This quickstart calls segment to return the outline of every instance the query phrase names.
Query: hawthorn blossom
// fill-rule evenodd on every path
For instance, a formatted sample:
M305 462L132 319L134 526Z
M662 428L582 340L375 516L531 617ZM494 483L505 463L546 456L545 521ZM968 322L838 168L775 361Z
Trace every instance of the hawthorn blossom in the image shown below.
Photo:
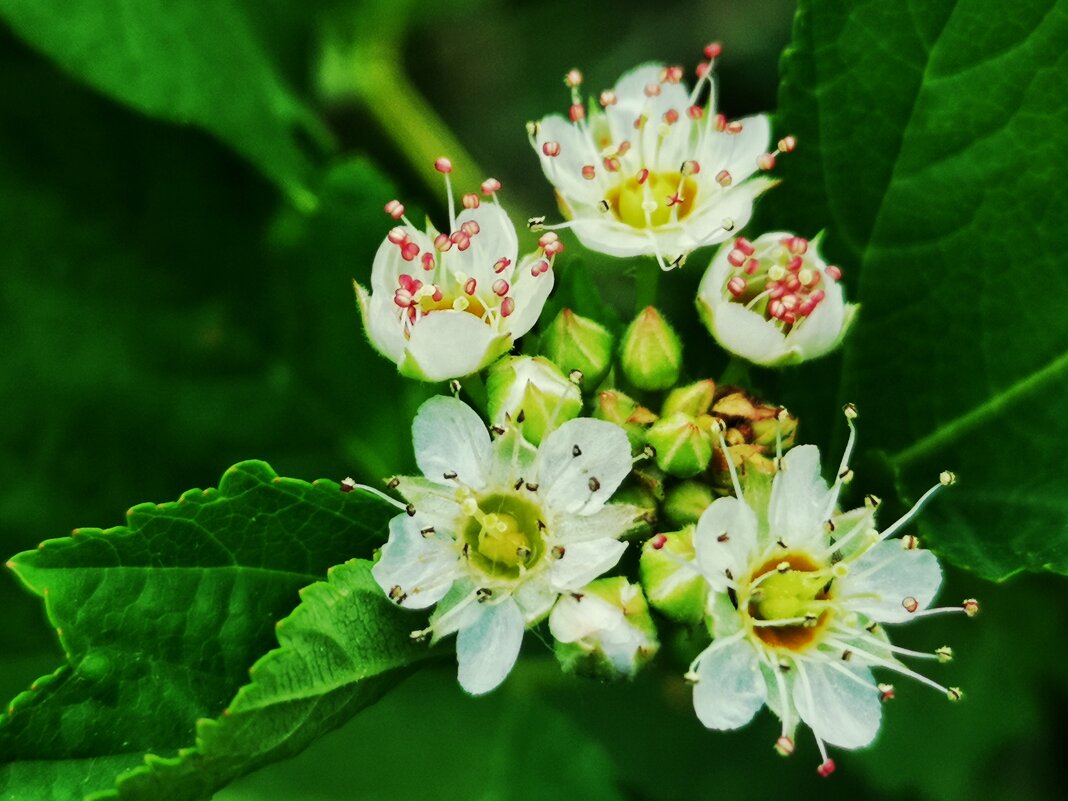
M752 242L741 236L719 250L707 270L698 290L697 305L706 326L720 345L730 352L759 365L778 366L797 363L826 354L840 344L851 325L858 307L846 303L840 282L841 268L825 263L818 253L818 244L787 232L766 233Z
M462 199L463 210L456 214L449 177L452 165L443 157L434 164L445 177L450 211L448 232L439 233L429 222L422 233L406 218L404 206L396 199L385 205L386 212L401 223L390 231L373 260L370 292L357 284L355 290L365 329L373 347L396 364L403 375L430 382L466 376L483 368L510 350L515 340L530 330L536 321L554 284L553 261L563 246L551 232L542 238L537 251L519 260L515 228L497 202L498 181L487 178L481 190L494 201L484 203L478 194L465 194Z
M972 598L955 607L931 608L943 577L937 560L932 553L919 549L915 536L895 537L941 486L953 483L953 474L943 473L938 484L922 496L910 512L880 532L873 521L878 500L869 495L864 507L845 513L836 513L839 491L852 474L847 465L855 438L849 405L850 439L835 483L830 489L821 477L819 449L811 445L797 446L784 457L769 490L746 497L731 466L737 496L718 499L702 514L695 533L696 565L710 587L707 609L715 639L695 660L687 677L695 682L693 704L699 719L710 729L735 729L747 723L765 704L783 722L776 748L785 755L794 751L794 731L800 722L811 728L821 755L820 774L826 776L835 770L825 744L854 749L871 743L880 725L882 703L894 696L892 685L875 682L871 670L878 667L916 680L957 701L960 689L946 687L904 665L902 657L948 661L953 653L947 647L927 654L892 645L883 627L948 612L978 613L978 603Z
M576 591L614 566L627 546L618 539L640 522L645 511L635 506L606 503L632 467L631 450L625 432L614 424L585 418L569 421L547 435L538 449L528 443L515 428L493 427L494 440L477 414L463 402L450 397L434 397L422 405L413 422L413 443L421 476L396 478L390 483L409 503L405 512L391 520L389 539L371 573L391 600L410 610L435 606L428 629L413 632L414 637L432 636L434 642L455 632L459 682L470 694L483 694L497 687L510 671L518 655L525 629L545 618L561 593Z
M612 89L599 94L599 107L586 108L580 93L582 74L573 69L565 79L572 95L568 118L553 114L528 125L529 138L548 180L553 184L561 210L570 222L545 228L572 227L580 241L589 249L615 256L654 255L664 271L679 265L687 253L701 246L721 242L749 221L755 198L775 182L753 174L773 167L778 153L794 149L794 138L786 137L769 153L770 125L767 116L758 115L732 121L716 111L713 66L721 48L715 43L705 48L706 61L697 68L697 80L692 91L683 83L683 67L653 63L641 65L624 74Z

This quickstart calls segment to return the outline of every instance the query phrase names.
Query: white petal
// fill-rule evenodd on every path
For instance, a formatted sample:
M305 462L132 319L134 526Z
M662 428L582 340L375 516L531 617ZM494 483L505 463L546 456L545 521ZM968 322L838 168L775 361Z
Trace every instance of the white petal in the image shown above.
M582 418L569 421L551 433L542 443L538 453L537 472L542 496L550 510L577 514L592 514L600 509L630 472L632 466L630 445L624 430L615 424L587 418Z
M793 700L801 719L821 739L830 744L845 748L857 748L869 744L877 733L881 718L881 705L871 672L866 668L835 662L796 662L796 676L792 677Z
M738 120L742 125L742 131L736 134L711 130L705 135L699 154L695 157L702 166L702 174L714 175L720 170L726 169L730 173L734 186L740 183L758 170L757 160L760 155L767 153L770 145L770 124L766 115L757 115Z
M755 311L747 309L741 304L724 300L706 307L711 324L711 332L719 344L726 350L755 364L771 366L781 363L788 354L785 337L774 324Z
M550 567L550 577L553 588L560 592L579 589L607 571L615 565L627 547L627 543L608 538L603 538L564 546L565 550L562 557L553 561Z
M535 474L534 465L538 450L526 440L518 428L513 426L506 428L505 433L494 440L492 446L493 457L489 469L488 484L499 487L511 487L521 478L533 481Z
M403 514L391 519L389 540L382 548L381 558L372 568L372 576L387 595L397 586L403 598L398 604L407 608L425 608L438 602L448 591L457 573L458 555L451 539L442 533L429 537L424 537L416 520Z
M841 581L841 593L846 596L857 596L848 602L849 609L864 614L876 621L887 623L907 622L912 616L902 605L904 598L915 598L919 605L917 611L928 607L934 599L941 585L942 573L937 559L930 551L918 549L904 550L898 540L887 540L875 545L850 565L850 571Z
M619 538L631 531L645 519L648 510L628 504L610 503L595 513L588 515L578 515L562 514L551 518L550 525L554 538L562 544L576 543L604 537Z
M423 519L424 525L432 525L452 530L462 515L462 511L456 497L455 486L448 486L439 475L436 481L420 477L410 476L396 477L398 492L416 508L419 517Z
M714 193L709 193L707 184L699 191L694 210L681 224L684 233L683 250L688 251L700 246L722 242L737 234L751 219L755 199L778 182L762 176L756 176L742 183ZM724 221L729 219L734 223L730 231L723 230Z
M545 175L558 191L572 201L595 204L604 196L600 181L587 179L582 176L582 166L593 165L598 174L601 170L601 157L593 141L560 115L549 115L539 122L535 147ZM560 154L554 157L546 156L542 148L546 142L557 142L560 146Z
M748 723L765 703L767 688L759 667L758 656L753 646L745 639L733 638L728 640L718 639L699 657L698 680L693 692L693 705L698 718L708 728L722 730L736 729Z
M788 347L797 350L804 359L816 358L830 351L837 343L845 321L846 312L843 294L840 284L825 282L825 298L807 319L787 336L786 341Z
M406 345L401 318L397 314L398 309L392 302L392 295L388 301L382 301L381 295L372 298L362 286L355 285L357 300L365 330L372 346L385 357L397 364L401 363Z
M820 473L820 456L818 448L813 445L801 445L790 450L784 458L782 468L774 477L768 513L772 538L784 540L788 547L821 550L828 544L824 528L829 498L827 486Z
M697 563L714 590L723 591L727 588L727 571L738 580L746 571L757 547L757 522L755 514L745 502L733 497L724 497L716 500L704 511L698 521L694 536Z
M445 473L456 473L459 480L474 489L479 489L486 484L486 469L490 462L491 448L489 433L478 414L463 402L451 397L437 396L426 401L419 409L413 422L413 442L417 464L425 476L432 481L440 481Z
M475 599L475 585L462 570L451 588L436 606L430 617L430 624L433 632L432 643L433 644L467 626L471 625L479 615L481 607Z
M476 316L467 312L448 309L434 312L420 319L412 326L405 359L401 364L401 373L430 381L442 381L466 376L480 369L512 346L510 337L503 335Z
M518 656L525 629L522 615L514 600L509 597L497 603L478 604L479 614L473 623L459 630L456 642L459 684L471 695L480 695L495 689L505 678L511 670Z
M513 597L519 607L527 626L533 625L543 619L549 612L559 595L551 586L546 576L542 574L538 579L525 581L513 593Z
M417 273L422 272L418 256L410 262L401 257L401 248L387 239L382 242L376 254L372 266L371 285L372 293L376 295L380 294L391 302L394 292L398 287L398 277L402 274L408 274L418 278ZM426 234L406 225L400 225L411 241L419 247L420 255L424 252L434 252L432 242Z
M533 277L530 271L533 265L542 258L536 253L526 255L521 261L514 272L510 295L515 303L515 310L511 315L503 319L502 330L510 334L513 340L517 339L527 333L538 320L555 282L555 273L552 269Z
M550 631L555 639L563 643L571 643L615 626L621 621L623 611L593 594L576 594L564 594L553 608L549 620Z
M636 229L617 220L610 212L602 213L592 207L586 214L576 214L577 221L572 229L582 244L588 249L609 255L620 257L644 255L653 255L659 248L662 254L665 250L658 238L647 229Z

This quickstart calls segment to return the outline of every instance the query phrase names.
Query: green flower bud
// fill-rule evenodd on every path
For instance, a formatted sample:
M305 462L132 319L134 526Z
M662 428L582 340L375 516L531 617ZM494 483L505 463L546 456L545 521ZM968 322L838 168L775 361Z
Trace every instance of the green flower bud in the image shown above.
M591 389L596 388L606 376L612 364L614 338L609 331L594 321L580 316L565 308L557 316L546 332L542 342L543 353L569 376L575 369L582 373L584 387Z
M715 382L710 379L706 379L687 386L674 389L669 393L662 406L661 416L666 417L677 412L682 412L695 418L707 413L712 406L715 393Z
M556 640L555 653L564 671L604 680L634 676L640 668L651 660L659 648L656 630L640 587L630 583L623 576L596 580L578 592L562 595L553 608L549 621L550 630Z
M637 507L645 511L645 521L640 523L623 537L628 539L645 537L652 532L652 526L657 519L658 505L658 499L654 491L639 481L635 481L620 488L613 496L613 502Z
M655 308L649 306L637 316L627 328L622 339L620 356L622 369L628 381L639 389L652 391L665 389L675 384L679 378L682 354L682 344L677 334Z
M699 425L699 421L684 413L678 412L667 418L662 418L650 428L646 435L647 442L655 448L657 465L666 472L679 478L690 478L702 472L708 465L712 457L713 449L713 439L706 426Z
M680 531L656 534L644 543L639 565L641 582L650 605L673 620L690 625L698 625L704 619L708 590L708 583L696 568L693 540L694 525Z
M708 485L696 480L688 480L674 486L668 493L664 506L664 513L668 522L680 527L696 523L703 512L717 496Z
M569 420L577 417L583 408L580 390L550 360L540 357L519 357L503 358L491 368L487 379L488 413L492 422L501 426L508 417L519 426L525 438L536 446L547 434Z
M596 419L606 420L621 426L627 433L632 445L637 448L644 444L645 429L658 418L655 414L623 393L615 390L609 390L598 393L592 416Z

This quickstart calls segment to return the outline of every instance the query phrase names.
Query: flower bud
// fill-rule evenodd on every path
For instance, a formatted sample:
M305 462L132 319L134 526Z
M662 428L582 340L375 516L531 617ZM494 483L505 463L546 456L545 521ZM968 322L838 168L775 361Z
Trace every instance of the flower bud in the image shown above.
M540 357L519 357L504 358L491 367L487 380L488 412L491 422L502 426L508 417L519 427L525 438L537 446L546 435L581 412L582 401L579 389L550 360Z
M708 585L696 567L692 525L680 531L656 534L644 543L639 565L641 583L651 606L670 618L681 623L696 625L704 619Z
M655 414L623 393L615 390L599 392L593 411L593 418L612 422L624 428L633 447L639 447L644 443L645 429L658 419Z
M677 334L655 308L649 306L636 317L627 328L622 339L620 356L622 369L628 381L639 389L652 391L665 389L677 383L680 371L682 354L682 344Z
M663 404L661 415L667 417L677 412L684 413L695 418L707 413L712 406L716 389L715 382L710 379L706 379L687 386L674 389L668 395Z
M583 376L583 385L589 389L596 388L606 376L612 364L614 339L611 333L597 322L580 316L565 308L557 316L546 332L541 344L544 354L567 374L577 369Z
M596 580L577 592L562 595L553 608L549 621L549 629L556 640L555 653L564 671L603 680L625 677L630 678L654 656L659 648L656 631L645 599L638 585L629 583L623 576Z
M663 470L671 475L681 478L691 478L706 469L712 457L713 447L713 439L706 427L702 427L694 418L682 412L678 412L666 418L662 418L650 428L646 435L647 442L655 448L657 465Z
M664 513L668 522L680 527L696 523L700 516L717 496L708 485L696 480L687 480L676 485L669 490L664 505Z
M625 535L627 539L636 538L643 538L652 532L652 525L657 520L658 506L658 498L654 490L639 480L632 483L628 483L617 491L613 496L613 503L623 504L640 508L645 511L645 521L641 522Z

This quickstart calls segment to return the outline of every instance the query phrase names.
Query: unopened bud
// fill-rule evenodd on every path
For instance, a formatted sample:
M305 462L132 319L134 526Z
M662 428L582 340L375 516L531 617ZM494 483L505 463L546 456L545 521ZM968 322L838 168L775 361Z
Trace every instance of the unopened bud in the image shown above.
M692 416L679 412L657 421L649 430L646 435L647 442L656 449L656 461L658 466L668 474L681 478L693 477L705 470L712 458L713 440L709 432L701 427Z
M548 329L542 341L542 347L545 355L564 371L580 370L583 376L583 386L588 389L595 389L605 377L611 367L614 349L614 338L608 330L596 322L580 316L565 308L557 316Z
M510 418L520 429L524 437L534 445L538 445L546 435L581 412L582 402L580 391L557 366L543 357L520 357L503 358L491 368L487 380L488 414L493 424L502 425Z
M704 619L708 585L696 567L692 525L680 531L658 534L643 544L639 567L641 581L650 605L668 617L683 624L698 624Z
M711 488L706 484L696 480L688 480L675 485L668 490L664 506L664 514L668 522L673 525L681 527L696 523L702 514L716 497Z
M620 358L622 369L628 381L639 389L652 391L665 389L676 383L680 373L682 354L682 344L677 334L655 308L649 306L638 315L627 328L622 338Z
M601 391L597 396L592 416L596 419L607 420L624 428L633 447L639 447L644 443L645 431L657 418L655 414L618 390Z
M662 406L661 415L665 417L677 412L685 413L695 418L707 413L712 405L715 394L715 382L710 379L706 379L683 387L676 388L669 393Z

